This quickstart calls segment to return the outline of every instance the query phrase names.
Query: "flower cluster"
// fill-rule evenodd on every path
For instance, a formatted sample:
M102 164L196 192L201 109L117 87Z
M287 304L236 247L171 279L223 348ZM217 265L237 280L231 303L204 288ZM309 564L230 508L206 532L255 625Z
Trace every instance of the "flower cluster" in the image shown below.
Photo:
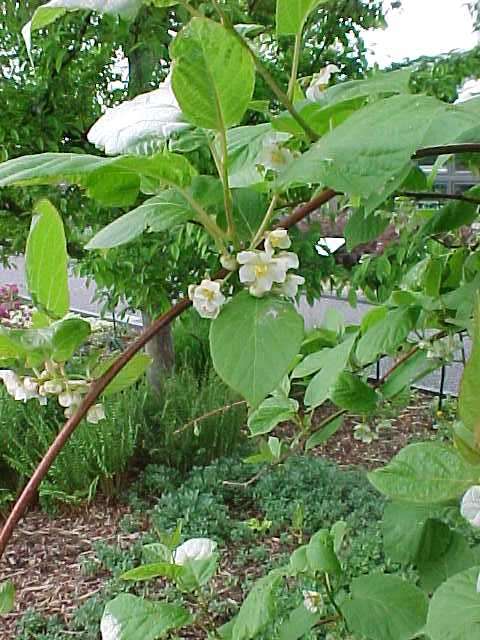
M315 614L320 612L323 607L323 599L321 593L315 591L303 590L304 605L308 612Z
M90 383L85 380L69 380L60 364L48 360L43 371L37 372L32 376L19 376L14 370L0 370L0 379L4 383L7 393L17 401L27 402L32 399L37 399L40 405L46 405L49 398L56 397L59 405L63 408L65 417L69 418L73 415L80 405L84 396L90 388ZM89 409L86 418L89 423L96 424L105 418L105 411L102 404L96 404Z
M240 282L247 286L251 296L261 297L270 292L290 298L295 298L298 292L298 288L305 282L304 278L294 273L288 273L292 269L297 269L299 265L298 257L295 253L286 251L291 245L291 241L286 230L278 229L268 233L264 240L264 250L240 251L236 256L231 255L221 256L221 262L223 267L231 271L238 269ZM189 297L192 301L194 307L202 317L213 319L217 317L226 299L222 293L220 283L205 279L198 285L191 285L188 291Z

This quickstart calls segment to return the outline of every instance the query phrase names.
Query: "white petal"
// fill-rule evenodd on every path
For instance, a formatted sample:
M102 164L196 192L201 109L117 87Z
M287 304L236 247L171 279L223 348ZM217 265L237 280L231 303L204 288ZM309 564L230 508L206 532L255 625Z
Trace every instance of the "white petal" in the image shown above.
M237 254L237 260L240 265L252 263L257 262L259 253L258 252L250 251L242 251Z
M461 504L461 515L475 527L480 528L480 486L473 486L464 494Z
M239 269L239 276L240 282L245 283L250 283L255 281L256 277L255 266L248 264L246 264Z
M282 252L277 255L276 260L280 260L284 262L287 270L290 269L297 269L299 266L299 260L297 254L290 252Z
M120 640L122 628L120 623L112 615L105 612L101 620L100 629L102 637L102 640Z

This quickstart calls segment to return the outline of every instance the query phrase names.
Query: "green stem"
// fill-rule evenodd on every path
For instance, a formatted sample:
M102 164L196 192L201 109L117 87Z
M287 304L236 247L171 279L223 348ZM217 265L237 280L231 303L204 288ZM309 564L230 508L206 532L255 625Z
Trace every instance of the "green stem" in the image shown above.
M343 618L343 614L336 601L334 595L331 585L328 573L325 573L324 576L325 585L328 597L330 602L337 613L340 617L341 618Z
M301 116L296 110L290 98L279 86L245 39L238 33L225 14L216 0L211 0L224 25L232 34L246 51L249 53L252 58L258 73L264 80L280 103L284 106L297 123L302 128L309 139L313 142L317 141L319 137L316 133Z
M187 190L172 183L170 186L176 189L185 199L196 213L200 222L213 239L218 250L222 253L226 253L225 238L225 233L216 223L199 203L191 196Z
M222 153L220 165L221 172L220 175L222 181L224 194L224 204L227 223L227 233L235 248L239 248L237 246L236 227L233 215L233 202L232 195L229 184L228 163L228 152L226 132L225 127L222 127L219 133Z
M292 67L288 90L288 96L289 100L293 103L296 83L297 79L299 66L302 43L302 33L300 30L296 35L295 39L294 54L292 63Z
M251 249L257 247L266 231L267 230L274 215L279 195L274 195L268 209L262 222L251 244Z

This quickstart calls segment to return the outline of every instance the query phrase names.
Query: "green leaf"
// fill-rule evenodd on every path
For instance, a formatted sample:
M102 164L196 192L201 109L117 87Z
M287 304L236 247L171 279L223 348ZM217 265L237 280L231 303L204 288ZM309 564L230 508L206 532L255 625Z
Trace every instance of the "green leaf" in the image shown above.
M375 488L392 499L420 504L439 503L458 499L467 489L478 481L478 469L465 462L453 447L431 442L410 444L399 452L387 466L369 473L368 478Z
M341 566L334 550L333 539L328 530L321 530L312 537L306 549L306 556L309 568L314 573L326 573L334 575L341 575Z
M124 573L120 576L122 580L129 581L141 581L150 580L159 577L163 577L171 579L175 579L183 572L183 568L184 567L167 562L157 562L155 563L143 565L128 571Z
M347 248L349 251L362 244L367 243L375 239L384 232L390 222L388 218L381 215L373 213L366 215L363 208L357 208L348 219L344 232L347 243Z
M103 396L109 396L120 392L126 389L136 383L140 377L144 376L152 361L151 357L143 353L138 353L131 359L119 373L109 384L103 392ZM94 377L98 378L106 372L117 358L117 356L113 356L100 364L93 372Z
M328 0L277 0L276 18L277 32L278 35L295 35L303 30L303 27L310 13L320 4L325 4Z
M350 100L362 98L367 98L371 101L396 94L410 94L410 81L412 73L410 68L393 71L385 71L376 72L366 79L362 80L355 80L339 83L326 89L322 94L321 105L338 105Z
M334 372L338 373L346 367L354 344L357 337L356 333L347 337L343 342L332 348L324 348L317 352L307 355L295 368L292 374L292 378L304 378L322 369L324 370L328 369L331 373L332 378L336 377Z
M339 125L365 104L366 98L361 97L348 100L331 105L325 106L321 103L306 101L295 104L295 108L304 121L320 136L324 135ZM305 130L299 125L289 112L285 112L273 119L272 124L273 128L277 131L294 135L298 137L305 137Z
M441 584L454 575L464 571L478 564L479 560L479 556L478 552L470 547L466 539L456 531L451 532L449 544L441 555L437 557L423 558L420 556L418 563L418 571L420 575L420 585L426 591L431 593L437 589Z
M213 577L218 567L219 555L215 553L207 558L196 560L190 560L182 566L182 571L178 573L176 579L177 587L181 590L185 592L195 591L208 583Z
M229 186L236 188L257 185L264 181L264 174L257 168L265 145L283 142L290 138L290 134L275 132L270 123L252 126L243 126L230 129L227 133L228 167L229 171Z
M423 505L393 502L386 506L382 526L385 552L391 560L405 564L416 564L421 558L438 558L445 552L451 542L452 531L443 523L433 518L439 513L439 508L431 505Z
M421 590L398 577L389 575L371 575L353 579L351 597L342 603L341 607L350 631L357 635L363 636L371 640L409 640L419 634L426 622L428 607L427 598Z
M85 248L89 250L100 249L107 249L122 245L136 238L146 231L163 232L185 223L189 220L195 219L195 213L180 193L172 189L168 189L156 196L147 200L143 204L117 219L105 227L91 239Z
M480 594L477 590L477 583L480 567L476 567L455 575L441 585L435 593L431 601L429 610L426 630L431 640L472 640L480 635Z
M448 105L428 96L418 96L400 95L375 102L358 111L315 144L302 156L291 163L279 177L278 187L282 189L296 185L311 183L327 184L331 188L367 200L374 198L367 206L367 214L396 190L410 172L412 165L411 157L421 146L453 142L476 125L475 118L457 107ZM389 142L386 149L385 140Z
M57 184L65 182L87 188L87 194L104 206L128 206L134 203L143 183L149 181L149 188L153 184L172 183L182 186L188 186L195 174L195 170L185 157L173 153L164 152L153 156L125 156L104 158L85 154L48 153L21 157L0 164L0 187Z
M429 221L424 224L419 230L418 235L422 238L424 237L455 230L465 225L470 225L478 216L478 205L461 201L463 202L450 202L437 212L433 214Z
M253 93L255 77L253 59L233 34L218 23L205 18L193 18L172 42L171 55L173 62L172 86L184 115L193 124L199 127L222 131L239 123L245 114Z
M358 376L345 370L338 377L332 388L330 396L333 403L341 408L355 413L366 414L373 412L377 405L379 399L377 393L366 383Z
M14 606L16 590L14 584L9 580L1 583L0 586L0 616L5 615L11 612Z
M265 195L250 189L242 188L242 189L232 189L233 203L233 215L238 235L243 242L248 245L253 239L263 219L266 208L266 202ZM225 218L223 204L223 202L221 212L217 219L222 222Z
M16 360L18 364L34 367L40 367L46 360L53 359L58 362L65 362L70 359L74 352L86 339L90 334L91 329L89 322L76 318L68 318L53 323L47 327L38 329L6 329L0 326L0 360Z
M191 622L192 617L183 607L165 603L150 602L136 596L128 594L121 594L107 604L102 617L101 630L103 640L156 640L165 636L171 631L185 626Z
M473 437L473 446L474 450L480 449L480 299L477 294L475 306L474 325L474 332L472 340L472 351L464 371L461 382L458 405L459 411L459 415L464 425L471 433Z
M314 626L319 619L319 614L308 611L303 604L301 604L291 612L289 618L282 623L279 629L279 640L298 640L304 637Z
M296 415L299 405L297 401L289 398L277 397L268 398L249 416L248 425L252 436L256 436L270 433L279 423L289 421Z
M416 307L411 307L407 308L401 308L388 312L385 318L376 323L364 333L357 344L356 355L359 364L364 365L376 361L379 356L388 355L394 355L396 351L404 342L415 326L420 313L420 308Z
M309 437L305 445L305 451L307 452L312 449L325 443L342 428L344 420L344 416L340 416L330 422L322 429L318 431Z
M232 640L250 640L254 638L264 629L268 626L274 615L275 607L275 599L273 593L281 580L282 572L278 570L274 570L256 582L241 607L235 620L232 632Z
M303 338L303 321L291 303L276 297L254 298L245 291L235 296L224 308L216 320L212 322L210 332L210 345L213 362L217 372L224 381L235 390L242 394L253 407L258 406L263 399L278 386L298 352Z
M47 200L42 200L36 204L29 234L27 241L25 258L26 266L26 278L29 291L35 304L52 316L60 318L67 314L69 310L70 302L68 283L68 257L63 222L55 207Z

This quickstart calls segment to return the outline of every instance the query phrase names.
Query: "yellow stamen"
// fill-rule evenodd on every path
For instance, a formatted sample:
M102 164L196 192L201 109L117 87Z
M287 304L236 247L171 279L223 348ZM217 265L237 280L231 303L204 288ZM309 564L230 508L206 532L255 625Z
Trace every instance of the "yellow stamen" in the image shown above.
M255 268L255 273L256 277L260 277L265 276L268 272L268 265L262 264L264 265L256 265Z

